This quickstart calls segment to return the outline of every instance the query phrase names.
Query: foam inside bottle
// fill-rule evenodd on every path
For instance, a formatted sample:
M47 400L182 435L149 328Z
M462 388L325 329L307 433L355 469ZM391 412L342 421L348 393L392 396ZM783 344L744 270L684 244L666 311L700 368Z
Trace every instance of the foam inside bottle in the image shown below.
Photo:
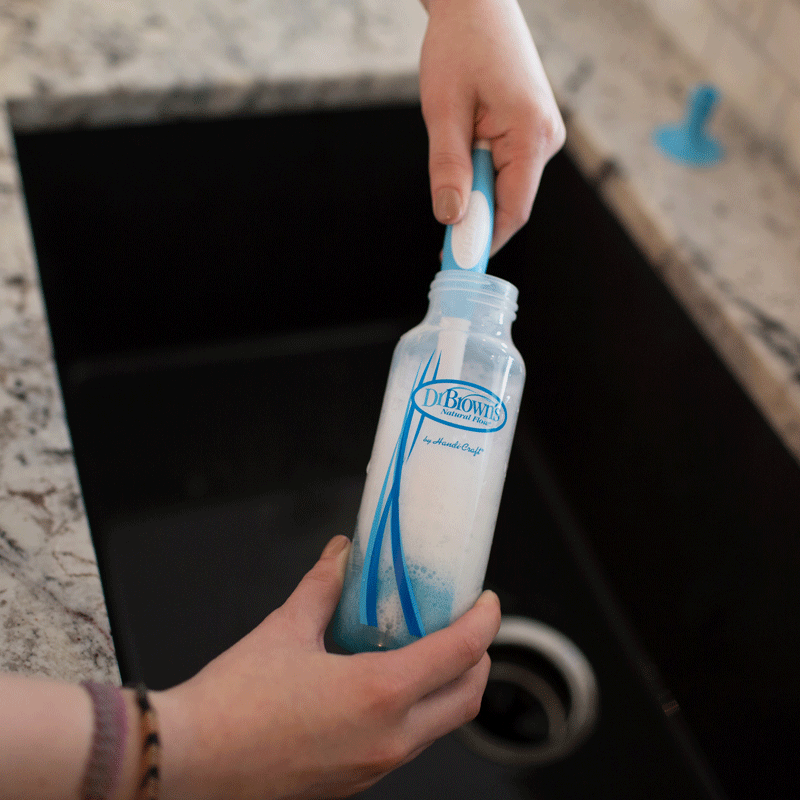
M438 337L438 350L440 354L439 371L439 376L443 378L461 379L462 368L470 321L459 317L443 317L442 322L442 328Z

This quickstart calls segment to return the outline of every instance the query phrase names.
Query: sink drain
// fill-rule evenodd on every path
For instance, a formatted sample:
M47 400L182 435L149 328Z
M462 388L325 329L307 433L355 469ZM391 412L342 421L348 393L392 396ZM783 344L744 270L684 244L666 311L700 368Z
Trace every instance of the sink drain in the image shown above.
M574 643L558 631L537 621L521 617L504 617L498 634L489 650L492 665L480 712L474 721L460 729L460 735L468 746L482 756L503 764L545 764L562 758L574 750L591 732L598 713L598 694L596 678L590 663Z

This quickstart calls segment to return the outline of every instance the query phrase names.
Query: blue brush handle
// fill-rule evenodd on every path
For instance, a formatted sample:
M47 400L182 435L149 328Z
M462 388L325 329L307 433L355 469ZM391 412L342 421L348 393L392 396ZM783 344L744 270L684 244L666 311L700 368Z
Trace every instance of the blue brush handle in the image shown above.
M486 273L493 233L494 221L494 170L490 147L488 140L480 140L474 144L472 156L473 170L473 182L466 215L457 223L447 226L443 251L442 270L457 269L480 273Z

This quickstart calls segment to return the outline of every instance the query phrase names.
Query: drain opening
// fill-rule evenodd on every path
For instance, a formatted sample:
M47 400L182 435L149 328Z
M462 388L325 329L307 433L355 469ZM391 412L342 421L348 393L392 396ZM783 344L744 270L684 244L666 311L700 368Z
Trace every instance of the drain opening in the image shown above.
M543 744L551 735L551 714L538 696L516 682L501 678L496 675L491 677L483 698L482 709L475 723L490 734L500 738L505 738L516 744Z
M574 644L560 633L540 623L522 618L504 618L500 633L489 650L492 665L480 712L475 720L460 730L461 737L470 748L490 760L505 764L545 764L562 758L574 750L591 731L597 714L597 686L591 666Z
M523 667L501 662L493 665L484 695L481 710L474 724L499 742L505 741L516 746L528 746L545 747L549 742L561 740L565 735L566 711L560 697L547 681Z

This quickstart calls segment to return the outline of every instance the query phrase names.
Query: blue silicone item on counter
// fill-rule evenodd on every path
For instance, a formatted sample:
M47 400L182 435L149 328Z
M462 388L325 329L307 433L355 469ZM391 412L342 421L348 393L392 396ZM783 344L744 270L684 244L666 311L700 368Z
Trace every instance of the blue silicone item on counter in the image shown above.
M472 155L473 173L472 189L466 215L457 223L447 226L443 251L442 270L454 269L482 273L486 273L492 239L494 223L494 169L489 141L481 140L474 144Z
M719 91L711 84L698 84L690 95L684 120L676 125L660 126L653 134L654 141L661 151L670 158L685 165L700 167L708 167L717 163L724 157L724 151L719 141L709 135L705 127L719 98Z

